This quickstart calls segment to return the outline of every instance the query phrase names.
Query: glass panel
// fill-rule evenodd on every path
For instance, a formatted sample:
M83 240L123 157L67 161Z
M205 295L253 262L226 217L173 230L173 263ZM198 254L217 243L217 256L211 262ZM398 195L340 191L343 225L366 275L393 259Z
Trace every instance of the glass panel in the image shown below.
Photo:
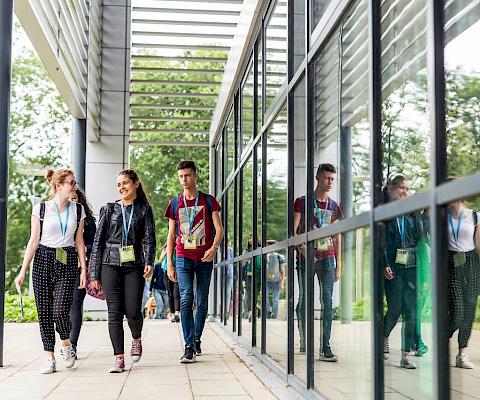
M267 95L266 102L266 109L267 111L280 88L287 78L287 2L279 2L274 5L273 12L266 26L266 60L265 64L266 74L266 91Z
M227 178L234 169L235 155L235 128L233 110L228 119L226 127L226 133L227 151L226 155L227 159L227 167L226 176Z
M480 168L480 105L479 101L480 85L480 59L478 51L473 51L480 36L480 3L462 0L458 1L445 1L445 68L446 78L447 132L448 174L455 176L465 176L478 172Z
M331 1L332 0L311 0L311 8L312 16L313 20L312 29L314 29L320 20Z
M452 399L471 398L478 396L480 385L478 378L478 374L469 368L477 368L480 364L480 354L478 344L478 339L480 335L480 314L478 306L478 295L480 288L480 281L479 277L480 265L479 255L480 249L480 213L476 210L480 210L480 197L466 199L448 204L447 213L448 218L446 227L448 238L448 257L447 261L448 275L448 308L449 312L448 331L451 336L449 352L450 358L450 366L455 367L450 369L450 395Z
M266 316L267 320L266 325L266 352L272 359L279 363L286 369L287 367L287 343L288 339L287 310L287 254L285 250L277 252L273 252L266 255Z
M262 316L261 297L262 288L261 277L262 259L262 255L254 257L253 273L255 274L256 282L253 294L254 298L253 302L255 305L252 310L252 314L254 311L256 315L256 346L261 349L261 337L262 331L261 327L262 323Z
M383 159L383 177L385 182L399 175L410 177L412 191L417 192L427 189L429 185L430 151L430 128L427 85L427 42L426 38L427 20L427 0L390 0L382 3L381 9L382 17L382 102L382 137L384 150Z
M257 67L258 71L257 82L257 103L258 101L257 116L258 121L257 126L257 133L261 129L263 122L263 103L262 98L263 100L263 56L262 41L259 41L258 50Z
M257 205L256 203L257 211L257 228L256 226L257 233L257 237L259 244L262 242L262 146L260 142L256 145L257 151L257 170L256 174L257 186Z
M288 202L287 197L288 175L288 166L286 160L288 159L287 136L287 112L285 106L277 117L268 131L267 136L267 163L266 167L267 179L267 188L266 192L267 200L266 218L267 224L267 239L272 240L280 241L287 238L287 218Z
M353 4L344 18L341 27L333 36L315 62L315 137L314 148L315 176L323 169L331 176L323 176L325 181L317 180L319 190L323 190L341 202L347 217L367 211L370 207L370 190L369 186L370 166L370 138L368 112L368 1L362 0Z
M224 316L231 331L233 328L233 320L232 315L233 311L232 304L233 278L233 256L234 258L233 249L234 233L236 221L235 219L234 200L235 193L234 190L234 185L231 185L228 191L228 218L227 241L227 259L231 262L225 267L226 275L226 288L225 293L226 297L225 302L225 312Z
M253 295L252 286L253 264L253 259L249 259L241 264L242 275L243 283L243 302L242 307L243 311L242 318L242 334L249 342L252 337L252 299Z
M303 80L294 91L294 113L288 117L293 119L294 135L294 198L304 198L306 193L306 136L305 115L306 111L305 106L305 81ZM289 265L295 266L294 281L295 316L296 320L294 323L294 372L296 376L306 382L306 376L305 331L305 278L304 274L300 274L301 255L295 251L295 261ZM305 232L305 217L302 221L299 214L294 214L294 235ZM289 209L294 209L293 204ZM301 252L301 247L297 250Z
M430 263L429 216L427 211L420 211L378 224L383 241L384 257L384 279L385 299L384 308L385 312L384 321L385 393L393 392L411 399L432 398L433 383L432 330L431 268ZM399 366L405 369L419 369L408 374L408 385L398 379Z
M358 229L328 239L335 244L336 256L334 250L325 251L313 250L317 260L314 265L314 334L315 386L326 397L334 399L352 398L359 399L371 399L373 395L372 366L372 353L373 349L371 341L372 334L370 285L371 273L370 235L368 227ZM299 270L299 275L305 272L304 267ZM338 363L325 362L338 359ZM320 242L314 244L318 247Z
M242 106L241 110L242 114L241 129L241 135L242 151L246 146L252 139L253 135L254 113L254 91L253 93L254 86L253 63L251 63L249 67L247 72L246 79L242 88L241 98L242 102Z
M293 24L293 44L294 48L293 65L293 70L296 71L299 67L305 57L305 0L293 0L294 13Z
M217 182L216 193L218 197L223 187L223 156L222 158L223 152L223 135L222 135L216 149L216 161L217 159L216 170Z

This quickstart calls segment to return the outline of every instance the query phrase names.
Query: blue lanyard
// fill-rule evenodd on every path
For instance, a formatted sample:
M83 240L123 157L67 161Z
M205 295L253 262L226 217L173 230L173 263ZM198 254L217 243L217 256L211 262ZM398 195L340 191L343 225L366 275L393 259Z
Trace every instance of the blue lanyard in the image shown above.
M463 214L464 210L462 210L459 217L459 220L456 232L455 231L454 229L453 218L449 210L448 212L449 220L452 234L456 243L458 243L458 241L460 230L461 222L462 224Z
M399 232L401 238L402 248L405 248L405 216L402 216L401 219L402 222L400 226L399 218L396 219Z
M315 212L318 222L320 229L323 225L323 222L324 224L326 218L327 212L329 205L329 199L327 196L326 205L325 203L325 208L324 210L323 208L321 213L320 210L317 204L317 201L315 197L314 198L314 204Z
M63 237L65 237L67 230L69 217L70 209L70 204L68 204L66 212L66 218L65 225L64 227L62 222L59 208L56 202L54 202L54 203L56 207L57 215L59 220L61 232Z
M126 223L125 209L123 203L121 203L122 213L123 226L124 226L125 239L128 245L128 235L131 225L132 219L134 212L134 204L132 204L132 207L129 218L128 227ZM123 244L123 238L122 240L122 246Z
M190 217L190 215L189 208L187 204L187 200L184 193L184 198L185 210L187 218L189 225L189 230L188 234L190 234L192 230L194 222L197 213L197 209L199 196L199 194L197 190L194 208L192 215L192 217Z

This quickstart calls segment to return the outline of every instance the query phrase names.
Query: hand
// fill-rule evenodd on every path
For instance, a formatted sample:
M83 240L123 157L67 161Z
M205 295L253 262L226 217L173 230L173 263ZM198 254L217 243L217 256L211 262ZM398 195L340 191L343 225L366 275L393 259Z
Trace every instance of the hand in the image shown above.
M95 280L91 281L92 286L96 289L100 289L101 287L101 282L98 280Z
M152 273L153 268L152 267L151 265L146 265L144 269L144 273L143 277L146 278L150 277Z
M176 272L174 267L172 266L174 265L169 264L167 267L167 275L171 282L176 282L178 281Z
M80 289L84 289L86 287L87 279L86 269L82 269L81 271L80 278L80 282L78 288Z
M389 280L393 279L394 275L392 270L391 267L385 267L384 270L384 274L385 278Z
M205 252L204 257L200 260L203 262L209 262L213 261L214 257L215 257L216 249L213 245L212 247Z
M16 277L14 281L16 286L20 288L21 288L22 285L25 279L25 275L26 275L24 270L21 270L18 276Z
M334 281L336 282L340 279L341 275L341 269L338 265L335 269L335 276Z

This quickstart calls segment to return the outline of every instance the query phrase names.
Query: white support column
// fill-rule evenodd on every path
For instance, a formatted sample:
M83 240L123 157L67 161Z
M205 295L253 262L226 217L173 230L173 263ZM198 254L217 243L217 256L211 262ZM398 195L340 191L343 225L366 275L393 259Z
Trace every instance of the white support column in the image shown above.
M102 29L101 99L100 138L97 142L91 141L87 142L86 168L86 191L96 214L102 205L117 198L115 181L117 173L128 166L129 126L129 100L130 67L131 17L130 0L104 0L103 4Z

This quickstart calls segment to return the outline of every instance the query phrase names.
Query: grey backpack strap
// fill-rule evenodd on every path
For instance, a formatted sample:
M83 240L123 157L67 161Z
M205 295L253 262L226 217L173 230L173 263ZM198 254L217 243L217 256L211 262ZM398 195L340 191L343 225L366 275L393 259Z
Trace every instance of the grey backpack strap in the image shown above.
M45 214L45 202L41 202L40 205L40 234L39 241L41 241L43 229L43 225Z

